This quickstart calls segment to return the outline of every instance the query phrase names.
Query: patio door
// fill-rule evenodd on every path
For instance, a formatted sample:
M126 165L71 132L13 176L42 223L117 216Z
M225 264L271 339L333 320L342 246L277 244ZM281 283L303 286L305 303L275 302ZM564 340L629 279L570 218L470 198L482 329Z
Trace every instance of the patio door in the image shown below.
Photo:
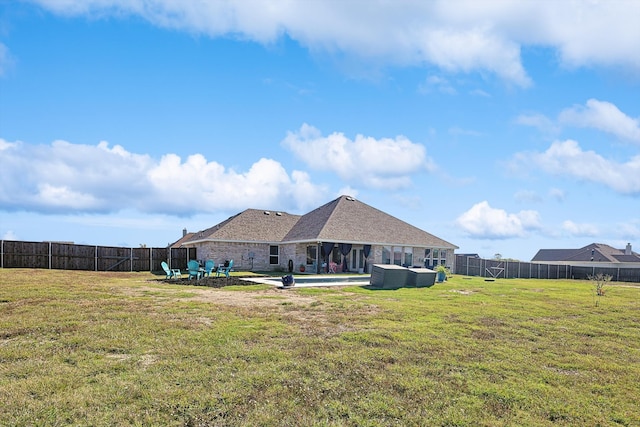
M355 272L362 268L364 268L364 253L363 249L352 249L351 253L351 257L350 270Z

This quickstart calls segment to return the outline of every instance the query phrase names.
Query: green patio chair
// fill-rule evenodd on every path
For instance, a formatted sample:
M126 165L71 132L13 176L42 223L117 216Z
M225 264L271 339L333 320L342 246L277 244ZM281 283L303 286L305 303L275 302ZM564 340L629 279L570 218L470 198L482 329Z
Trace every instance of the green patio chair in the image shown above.
M205 264L204 272L204 276L209 277L214 270L215 266L215 262L212 260L207 260Z
M231 270L233 266L234 262L233 260L230 260L228 264L228 265L223 266L219 266L216 273L216 277L218 277L222 274L224 274L228 279L229 277L229 273Z
M161 265L166 274L166 278L168 279L181 277L181 271L178 269L170 269L168 265L164 260L162 263L161 261Z
M201 270L200 265L197 260L190 260L188 263L188 271L189 275L188 279L190 280L194 277L198 280L200 279L202 274L203 270Z

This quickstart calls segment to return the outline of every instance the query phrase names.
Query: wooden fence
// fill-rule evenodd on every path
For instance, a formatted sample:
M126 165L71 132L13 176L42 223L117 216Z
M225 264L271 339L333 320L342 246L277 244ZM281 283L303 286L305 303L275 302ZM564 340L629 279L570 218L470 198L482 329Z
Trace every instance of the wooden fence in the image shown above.
M150 271L155 272L162 271L161 262L166 261L171 268L186 269L188 259L196 259L196 248L135 248L83 245L68 243L44 242L33 242L2 240L0 244L0 268L32 268L97 271Z
M640 267L613 267L574 265L539 263L499 260L492 260L460 255L456 255L454 273L463 275L493 278L528 278L551 279L576 279L585 280L600 273L610 275L613 281L628 282L640 282Z

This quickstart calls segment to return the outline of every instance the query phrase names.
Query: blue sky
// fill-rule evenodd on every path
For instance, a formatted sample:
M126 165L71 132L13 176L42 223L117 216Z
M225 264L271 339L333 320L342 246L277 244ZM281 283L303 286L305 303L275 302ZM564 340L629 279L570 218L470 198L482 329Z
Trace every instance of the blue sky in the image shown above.
M0 239L71 241L88 245L163 246L180 238L183 228L197 232L247 208L279 210L301 214L346 193L461 247L459 251L530 260L540 248L573 248L595 242L640 248L640 28L640 2L628 1L380 1L362 0L338 1L54 0L0 1Z

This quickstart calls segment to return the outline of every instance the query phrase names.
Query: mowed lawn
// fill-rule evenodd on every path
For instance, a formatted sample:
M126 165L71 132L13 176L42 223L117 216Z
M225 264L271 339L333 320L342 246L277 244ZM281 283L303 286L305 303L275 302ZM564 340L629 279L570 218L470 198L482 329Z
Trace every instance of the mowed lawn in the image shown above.
M261 285L217 289L189 284L166 284L150 273L115 273L6 269L0 271L0 425L25 426L448 426L640 426L640 285L611 283L597 303L591 282L500 279L494 282L458 276L428 289L376 290L359 287L299 288L280 290Z

